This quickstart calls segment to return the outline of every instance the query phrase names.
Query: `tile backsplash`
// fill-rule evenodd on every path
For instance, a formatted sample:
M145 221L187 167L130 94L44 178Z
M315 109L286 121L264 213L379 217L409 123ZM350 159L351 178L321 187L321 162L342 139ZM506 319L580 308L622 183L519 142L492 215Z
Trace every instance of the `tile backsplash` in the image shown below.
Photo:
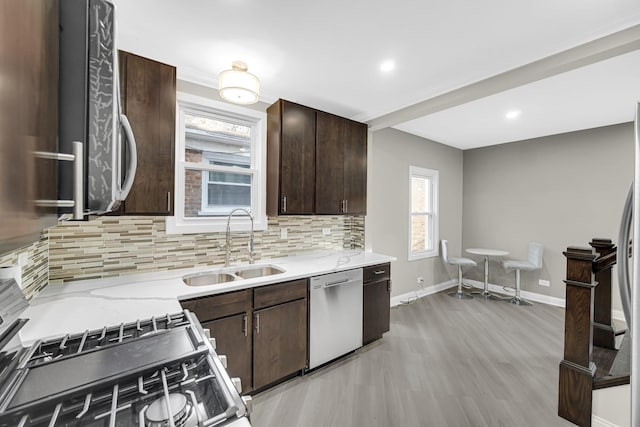
M27 262L21 266L22 290L28 300L32 298L44 288L49 283L48 254L48 230L44 230L39 241L32 244L0 256L0 267L9 267L19 265L20 258L23 258Z
M49 282L56 283L73 280L108 277L134 273L224 264L225 250L225 233L166 235L165 217L120 217L108 216L81 222L64 222L49 230ZM268 230L255 232L255 242L256 259L286 256L312 250L355 248L364 248L364 217L352 216L292 216L269 218ZM249 232L233 232L231 255L234 262L248 262L247 244ZM280 233L283 228L287 229L288 239L280 239ZM329 229L331 234L323 235L323 229Z

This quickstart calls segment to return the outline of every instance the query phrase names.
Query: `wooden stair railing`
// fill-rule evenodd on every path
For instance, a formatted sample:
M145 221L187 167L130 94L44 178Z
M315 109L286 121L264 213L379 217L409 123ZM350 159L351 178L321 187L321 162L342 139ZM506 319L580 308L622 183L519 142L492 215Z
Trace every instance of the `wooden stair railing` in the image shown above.
M616 331L612 321L612 295L611 280L612 268L616 263L616 248L610 239L593 239L590 243L591 248L569 247L563 253L567 260L565 324L564 339L564 354L559 371L558 415L580 426L591 426L592 412L592 391L596 389L629 383L629 345L625 345L626 336L619 351L615 345Z

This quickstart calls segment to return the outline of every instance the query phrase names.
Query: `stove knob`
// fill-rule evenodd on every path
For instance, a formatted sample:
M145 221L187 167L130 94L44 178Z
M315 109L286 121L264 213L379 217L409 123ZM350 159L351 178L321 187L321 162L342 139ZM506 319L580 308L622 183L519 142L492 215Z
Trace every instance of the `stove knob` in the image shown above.
M243 396L242 399L247 409L247 411L250 415L253 411L253 406L252 397L250 396Z
M242 389L241 380L240 378L234 377L235 378L231 378L231 380L233 384L238 392L238 393L242 393Z
M228 370L227 361L227 356L225 355L218 355L219 359L226 370L227 368Z
M209 341L215 351L216 348L216 339L214 338L209 338Z
M210 329L206 328L204 328L203 331L204 331L204 335L209 339L211 339Z

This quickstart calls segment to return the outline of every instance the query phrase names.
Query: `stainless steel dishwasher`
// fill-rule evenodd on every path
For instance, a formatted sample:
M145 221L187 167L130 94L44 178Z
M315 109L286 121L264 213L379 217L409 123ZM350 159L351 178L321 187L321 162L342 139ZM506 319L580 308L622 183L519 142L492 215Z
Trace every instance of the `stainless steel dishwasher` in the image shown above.
M312 369L354 350L362 346L363 310L363 273L361 268L313 277L310 280L310 351L309 368Z

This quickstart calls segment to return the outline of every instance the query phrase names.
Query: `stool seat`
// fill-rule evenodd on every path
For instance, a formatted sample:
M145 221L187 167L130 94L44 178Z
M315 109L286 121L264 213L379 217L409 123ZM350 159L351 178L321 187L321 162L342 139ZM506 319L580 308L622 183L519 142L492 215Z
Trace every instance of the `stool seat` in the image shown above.
M468 258L460 257L452 257L448 258L448 264L452 265L469 266L475 266L478 264L473 260Z
M448 257L448 240L441 240L441 257L444 264L454 265L458 267L458 284L457 291L447 294L453 297L460 299L473 299L472 296L462 291L462 266L475 266L478 264L473 260L468 258L460 257Z
M533 271L539 269L539 267L527 261L513 260L507 260L502 262L504 269L518 269L528 271Z
M529 243L528 250L528 260L525 261L521 260L506 260L501 263L505 269L515 269L515 297L510 300L510 303L518 305L531 305L531 303L525 300L520 297L521 289L521 278L520 271L534 271L542 268L543 245L538 243Z

